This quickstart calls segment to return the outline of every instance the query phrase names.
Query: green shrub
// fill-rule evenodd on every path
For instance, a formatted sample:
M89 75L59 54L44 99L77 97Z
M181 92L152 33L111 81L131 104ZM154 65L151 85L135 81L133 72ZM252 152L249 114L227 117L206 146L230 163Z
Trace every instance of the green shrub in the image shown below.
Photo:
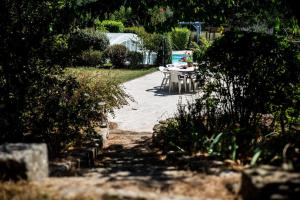
M140 37L143 38L147 33L144 28L145 27L134 26L132 27L126 27L124 30L125 33L132 33L136 34Z
M132 68L134 68L140 65L141 63L142 65L143 59L143 54L139 52L129 51L127 55L127 61L129 61L131 69Z
M122 22L121 21L107 20L101 21L97 20L96 19L95 24L97 30L102 30L104 29L108 31L108 32L117 33L124 32L124 26Z
M98 102L106 102L105 109L113 113L113 108L118 108L127 103L128 96L115 78L107 75L99 74L88 75L82 74L76 74L76 76L67 76L63 75L51 76L47 76L44 81L36 83L42 86L44 90L40 90L36 87L32 88L26 98L26 105L22 117L24 127L24 131L27 135L24 141L31 142L46 142L51 156L56 155L70 146L76 143L80 144L85 138L95 137L96 128L100 126L100 122L103 118L103 109Z
M100 51L89 49L91 50L86 50L81 53L79 57L77 62L79 65L86 66L94 66L103 64L105 61L105 59L103 57L103 53Z
M191 48L193 52L193 60L199 63L203 62L202 61L203 56L204 56L206 51L209 47L211 45L209 41L204 37L200 37L200 42L201 42L199 46L196 42L191 42Z
M110 46L105 50L104 54L106 58L110 59L110 60L114 67L124 67L125 65L126 60L128 53L128 49L123 45L116 44L111 46Z
M238 159L245 163L266 163L279 164L288 160L299 167L300 160L296 158L300 139L296 135L295 126L300 123L300 113L299 109L300 101L300 70L299 47L284 38L273 35L268 35L259 33L227 32L223 37L215 41L202 58L203 62L198 69L206 82L202 89L202 95L192 103L188 104L187 108L179 108L178 113L172 123L167 125L162 131L165 148L181 150L191 153L201 150L223 158ZM290 155L282 156L283 148L289 148Z
M71 51L79 53L80 52L85 50L92 49L102 51L106 49L109 44L109 41L107 37L104 33L97 31L96 31L89 29L85 29L83 30L79 30L71 34L70 37L69 43Z
M172 44L172 48L175 50L183 50L188 48L188 45L191 32L189 29L185 28L176 28L172 30L170 34L171 34Z
M69 35L65 34L57 34L59 35L55 35L49 49L51 52L51 61L55 64L66 66L71 64L71 58L69 48L69 42L68 44L69 39Z
M91 74L83 73L79 73L76 75L76 79L79 83L79 87L77 88L73 97L74 102L80 102L81 95L84 94L92 104L91 103L91 107L95 106L90 110L96 110L100 111L101 107L97 104L101 101L106 103L105 107L109 112L113 113L113 108L121 108L122 106L127 104L129 99L132 99L126 93L120 85L120 83L115 77L108 73L96 73L89 73ZM92 118L91 121L97 121L97 118Z

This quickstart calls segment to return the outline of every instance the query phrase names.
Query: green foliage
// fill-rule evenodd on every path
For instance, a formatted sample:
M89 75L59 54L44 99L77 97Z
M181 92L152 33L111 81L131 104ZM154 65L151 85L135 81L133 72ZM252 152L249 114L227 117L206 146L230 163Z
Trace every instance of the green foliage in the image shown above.
M97 31L96 31L89 29L85 29L83 30L79 30L74 32L70 35L69 44L71 51L77 53L75 52L79 53L82 51L86 50L91 49L102 51L106 49L109 44L109 41L107 37L104 33Z
M54 35L52 43L48 46L51 46L49 47L51 54L51 59L54 64L63 65L61 66L70 65L71 61L71 57L69 49L69 45L68 41L69 39L69 35L67 34L57 34L59 35Z
M132 20L133 16L132 9L131 7L126 7L122 5L119 10L114 11L110 16L110 20L117 21L119 21L123 23L124 24L128 24L126 25L134 23Z
M124 45L114 44L116 45L112 45L107 48L104 53L107 58L110 59L110 60L114 67L123 67L125 66L125 62L128 54L128 50Z
M77 58L77 62L79 65L86 66L95 66L100 65L105 63L105 60L102 54L104 54L100 51L90 49L82 52L81 53L78 59Z
M229 32L213 43L202 58L203 63L199 66L199 73L203 78L202 95L192 103L187 104L187 108L179 107L178 113L173 122L167 125L162 131L164 137L165 147L171 149L175 146L187 152L192 153L200 150L223 158L238 159L245 163L258 163L271 162L276 165L289 160L295 164L299 163L297 146L299 146L299 139L296 135L296 131L293 127L300 122L299 106L300 101L299 90L300 84L299 47L284 38L273 35L268 35L259 33L235 32ZM285 158L282 153L287 144L289 144L289 155Z
M191 33L189 29L185 28L179 28L175 27L177 28L173 29L171 33L170 33L172 41L172 46L174 50L184 50L188 48L189 38L190 40L190 35Z
M78 5L76 1L58 1L54 2L46 1L27 1L5 0L0 2L0 94L0 127L1 131L0 138L0 143L9 142L44 142L48 145L50 156L53 156L63 150L76 140L93 133L98 119L102 116L97 103L102 99L91 98L82 90L78 90L82 87L73 77L67 76L62 76L62 69L59 65L59 53L64 52L69 46L67 40L68 34L74 22L75 11ZM111 91L116 91L116 84L109 83L113 86L109 90L109 95L113 95ZM92 43L95 49L102 48L97 45L99 43L96 38ZM116 106L118 103L114 103L109 106ZM116 97L122 97L117 92ZM86 2L81 0L82 5Z
M200 37L200 45L196 44L198 43L192 42L191 44L191 48L193 52L193 60L199 63L200 63L202 62L202 58L205 54L206 50L208 49L211 44L205 37Z
M169 34L163 35L155 34L153 38L154 39L153 44L159 43L158 44L156 47L157 56L157 60L156 61L157 65L163 65L169 63L171 63L172 47L172 42L171 38Z
M128 103L128 99L132 99L129 95L125 93L124 89L120 86L120 82L116 76L109 71L104 72L100 73L95 71L89 73L85 73L85 72L81 70L76 73L76 79L79 83L79 87L75 91L72 100L75 103L80 103L82 96L82 94L87 98L90 103L89 108L93 114L93 112L99 113L90 118L91 121L95 123L99 122L99 118L100 114L102 108L99 106L99 102L105 102L105 107L109 112L113 113L113 108L120 108Z
M299 64L299 60L297 59L298 51L297 47L283 38L279 37L255 33L228 33L223 37L214 43L207 52L205 61L211 65L207 69L214 74L214 79L223 79L225 84L220 81L215 81L216 86L220 99L224 99L225 105L230 100L233 104L228 106L228 112L232 114L239 113L237 120L244 124L248 124L257 117L260 113L274 113L278 119L284 116L288 108L296 106L299 100L299 96L297 88L299 87L299 75L300 71ZM287 122L282 119L282 126ZM285 132L283 126L281 131Z
M146 32L144 27L136 26L132 26L134 27L126 27L124 30L125 33L132 33L136 34L141 38L144 40L146 39L146 37L150 34Z
M232 27L246 27L256 25L262 25L269 28L274 24L274 18L279 17L285 24L294 14L299 22L299 13L297 9L297 2L294 0L280 1L282 0L245 0L241 1L229 0L224 1L218 0L204 0L200 1L188 0L177 0L151 1L139 0L115 1L112 3L108 0L101 0L91 4L85 9L92 12L92 15L98 17L102 20L112 18L109 16L116 16L115 19L126 19L126 25L137 25L144 26L148 32L166 32L177 26L180 21L188 21L192 22L197 20L205 22L205 25L217 26L224 25ZM127 14L130 7L130 18Z
M121 21L107 20L101 21L97 20L96 19L94 23L95 25L97 30L107 30L108 32L117 33L124 32L124 25Z
M127 62L128 60L130 64L129 64L131 68L135 68L142 64L143 60L143 54L139 52L129 51L127 55Z
M171 10L169 6L155 6L152 8L148 9L148 13L150 16L150 21L152 26L156 28L154 29L157 31L161 31L163 30L166 31L166 29L164 30L165 22L166 24L167 20L173 16L173 13L172 8Z
M0 143L7 142L24 141L24 133L27 133L23 115L29 111L27 110L28 104L27 99L32 96L37 98L40 95L38 91L51 90L54 86L51 85L52 79L48 78L54 69L53 62L50 58L51 52L51 46L56 35L70 29L69 25L62 26L61 21L57 19L63 16L68 12L73 13L64 4L52 3L45 1L23 1L5 0L0 2L0 21L1 25L0 30L0 91L1 95L0 100L0 129L1 127ZM31 93L35 87L36 93ZM57 27L57 30L53 31L53 27Z

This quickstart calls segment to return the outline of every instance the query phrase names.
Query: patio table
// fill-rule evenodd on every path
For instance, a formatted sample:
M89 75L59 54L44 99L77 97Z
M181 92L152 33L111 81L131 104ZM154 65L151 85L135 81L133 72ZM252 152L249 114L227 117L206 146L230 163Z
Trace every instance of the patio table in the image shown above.
M170 67L166 69L169 71L176 71L180 72L184 74L194 72L196 68L194 67L185 67L179 66L177 67Z

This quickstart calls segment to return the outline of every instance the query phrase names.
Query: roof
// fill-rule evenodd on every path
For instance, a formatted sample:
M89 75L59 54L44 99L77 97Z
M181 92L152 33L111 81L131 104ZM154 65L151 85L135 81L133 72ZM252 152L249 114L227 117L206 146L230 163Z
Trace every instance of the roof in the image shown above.
M120 44L126 41L140 41L139 37L135 34L131 33L106 33L107 36L109 40L111 45L116 44Z

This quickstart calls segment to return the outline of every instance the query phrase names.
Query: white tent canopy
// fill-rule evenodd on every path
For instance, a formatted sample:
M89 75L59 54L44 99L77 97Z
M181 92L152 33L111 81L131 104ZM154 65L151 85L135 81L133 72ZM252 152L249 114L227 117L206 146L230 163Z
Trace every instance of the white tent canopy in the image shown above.
M107 36L109 40L110 44L111 45L118 44L122 44L127 47L130 51L141 51L141 40L136 34L130 33L106 33Z

